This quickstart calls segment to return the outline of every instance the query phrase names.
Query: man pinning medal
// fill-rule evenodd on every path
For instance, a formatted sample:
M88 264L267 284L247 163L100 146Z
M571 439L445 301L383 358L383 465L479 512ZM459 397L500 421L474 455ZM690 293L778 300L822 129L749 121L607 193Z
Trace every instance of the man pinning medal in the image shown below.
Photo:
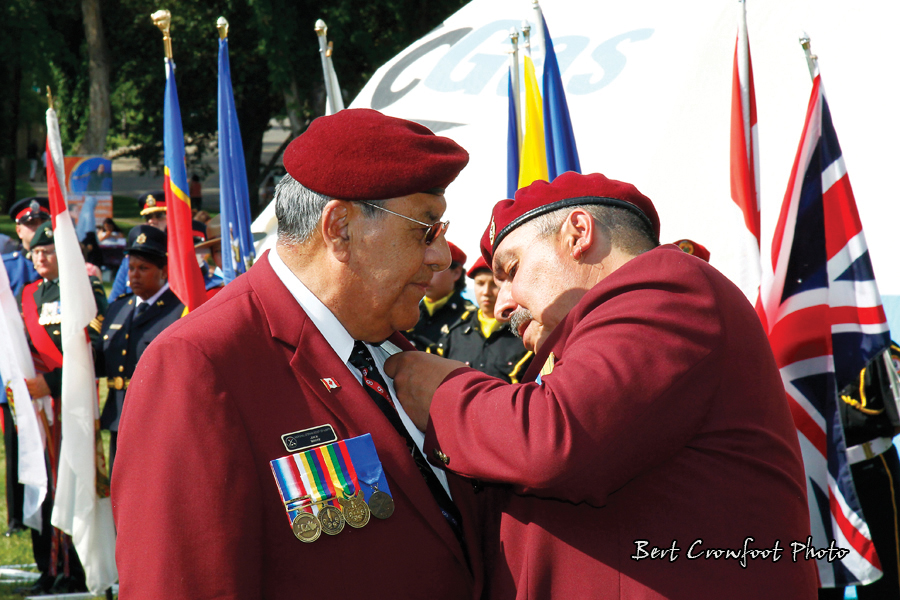
M433 274L450 266L444 192L467 163L469 155L454 142L416 124L367 109L349 109L316 120L284 152L287 173L276 189L277 245L212 299L164 331L145 351L132 376L119 426L117 459L112 486L121 595L130 598L280 598L333 595L352 597L459 599L479 597L482 589L481 519L472 484L429 465L423 453L423 437L398 402L382 366L390 354L412 348L401 333L417 323L418 307Z
M118 425L127 390L136 365L149 344L167 327L176 321L185 308L168 286L166 233L151 225L138 225L132 229L127 238L128 276L132 293L122 295L110 304L103 322L101 334L94 342L97 359L95 363L97 376L107 378L108 395L100 420L101 428L110 430L109 472L111 476L117 450Z
M817 581L815 560L791 560L787 550L793 540L804 544L809 533L806 485L798 440L776 363L756 313L738 288L704 261L672 245L659 246L660 220L652 202L632 185L599 175L567 172L550 183L538 181L496 204L481 242L482 254L500 286L494 316L507 321L535 356L519 384L510 384L434 354L406 352L391 357L386 365L406 411L426 433L427 455L447 470L479 479L503 497L497 552L488 554L490 598L694 599L815 598ZM742 552L746 544L755 560L713 559L706 550Z

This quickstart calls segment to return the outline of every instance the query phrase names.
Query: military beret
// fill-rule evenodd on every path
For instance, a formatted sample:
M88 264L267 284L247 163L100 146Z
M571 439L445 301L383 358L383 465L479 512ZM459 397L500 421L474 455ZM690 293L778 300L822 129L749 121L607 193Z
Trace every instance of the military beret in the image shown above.
M125 253L130 254L135 253L139 255L149 255L155 257L160 257L165 259L167 256L167 237L165 232L151 225L141 224L132 228L128 235Z
M465 150L449 138L437 136L427 128L415 122L387 116L373 109L345 109L334 114L315 119L305 132L292 141L284 153L284 166L291 177L310 190L332 198L358 201L390 199L423 192L441 194L467 164L469 157Z
M44 197L30 197L21 199L13 204L9 212L10 216L14 222L19 223L27 221L35 218L50 219L49 199Z
M456 263L462 266L466 263L467 256L461 249L451 242L447 241L450 250L451 260L454 263Z
M484 256L479 256L476 261L467 273L467 276L473 280L479 271L485 270L492 273L492 270L485 260Z
M141 195L138 200L141 215L145 216L154 212L167 212L165 195L163 191L158 191Z
M493 253L503 238L521 225L539 216L564 208L592 204L625 208L642 219L658 239L660 230L659 218L651 200L642 194L631 184L610 179L599 173L586 175L573 172L567 172L557 177L552 183L539 180L517 191L514 200L502 200L493 207L491 220L481 240L481 251L487 262L491 262Z
M676 242L675 243L681 250L688 254L693 255L709 263L710 253L708 249L702 245L689 239L683 239Z
M55 244L54 234L51 221L47 220L39 225L30 243L29 248L34 248L38 246Z

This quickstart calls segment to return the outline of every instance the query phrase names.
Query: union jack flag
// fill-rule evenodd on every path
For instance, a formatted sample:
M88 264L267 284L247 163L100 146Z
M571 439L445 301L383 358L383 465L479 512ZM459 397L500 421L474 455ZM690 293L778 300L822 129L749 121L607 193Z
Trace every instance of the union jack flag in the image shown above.
M820 77L816 74L801 140L773 239L771 263L764 261L762 287L763 319L781 374L803 452L814 546L827 547L831 541L851 551L842 561L817 561L822 588L871 583L881 577L882 569L852 481L838 406L838 392L855 379L870 360L890 346L889 330L874 276L865 238Z

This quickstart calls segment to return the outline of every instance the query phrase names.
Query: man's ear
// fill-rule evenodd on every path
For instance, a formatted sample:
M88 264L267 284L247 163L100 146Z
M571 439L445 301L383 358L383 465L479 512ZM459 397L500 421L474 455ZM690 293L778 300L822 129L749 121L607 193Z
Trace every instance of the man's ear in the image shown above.
M320 221L320 229L324 243L329 252L339 261L346 263L350 261L350 237L349 226L351 219L359 217L359 211L354 209L349 201L341 200L331 200L324 207Z
M560 230L560 242L564 247L566 253L571 255L574 260L579 261L595 243L597 231L592 216L585 210L578 208L572 211L565 219Z

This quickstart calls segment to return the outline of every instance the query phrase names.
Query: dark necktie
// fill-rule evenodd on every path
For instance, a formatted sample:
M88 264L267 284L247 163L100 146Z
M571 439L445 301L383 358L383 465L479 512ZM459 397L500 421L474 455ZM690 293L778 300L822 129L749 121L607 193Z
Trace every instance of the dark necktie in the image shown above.
M135 313L135 317L140 317L149 307L149 303L145 302L141 302L136 308Z
M461 524L461 515L422 453L403 424L390 396L387 385L381 375L369 350L364 342L356 341L349 362L362 373L364 388L381 411L405 441L414 461L445 518L459 541L467 560L469 559Z

